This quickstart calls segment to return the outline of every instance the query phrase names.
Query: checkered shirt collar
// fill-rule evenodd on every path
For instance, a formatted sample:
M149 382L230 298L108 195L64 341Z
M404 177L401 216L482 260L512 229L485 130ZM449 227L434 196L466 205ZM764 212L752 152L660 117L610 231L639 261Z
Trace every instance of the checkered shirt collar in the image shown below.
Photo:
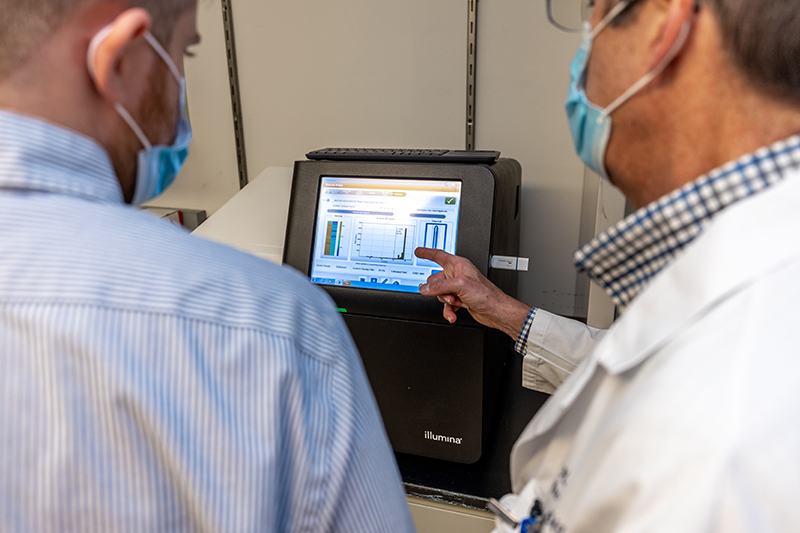
M585 272L605 289L616 305L627 306L650 280L655 276L701 233L706 225L720 212L732 204L751 196L780 181L787 170L800 168L800 134L771 145L723 166L642 208L588 243L574 254L574 263L579 272Z

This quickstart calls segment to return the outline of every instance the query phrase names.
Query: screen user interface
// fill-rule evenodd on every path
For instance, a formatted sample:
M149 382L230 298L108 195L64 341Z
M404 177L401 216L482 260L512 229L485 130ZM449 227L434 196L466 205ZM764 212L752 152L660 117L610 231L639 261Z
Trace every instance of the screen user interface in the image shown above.
M455 250L462 185L461 181L406 179L322 177L321 181L311 273L312 282L317 284L409 292L416 292L432 273L440 271L441 267L435 263L417 258L413 251L418 247L437 248L454 254Z

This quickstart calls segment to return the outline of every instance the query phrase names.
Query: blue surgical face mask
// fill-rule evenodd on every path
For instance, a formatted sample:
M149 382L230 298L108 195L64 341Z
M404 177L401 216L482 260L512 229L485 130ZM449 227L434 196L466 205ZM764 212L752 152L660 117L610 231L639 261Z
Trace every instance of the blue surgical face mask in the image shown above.
M126 109L118 103L114 106L117 112L133 131L144 148L138 152L137 174L132 204L140 205L162 194L174 181L188 155L188 147L192 139L192 131L186 110L186 82L174 62L158 41L147 31L144 35L146 40L167 65L180 86L180 112L175 141L171 146L152 145L140 127ZM94 78L94 58L97 48L110 34L112 27L108 26L99 32L93 39L89 47L87 57L89 72Z
M609 106L603 109L591 103L585 93L586 72L594 39L606 26L628 6L629 2L622 1L613 8L593 31L588 22L584 24L583 40L571 66L570 74L571 78L566 106L566 110L576 151L583 162L591 169L605 179L610 181L605 162L605 157L611 133L612 124L611 113L640 91L663 71L671 62L686 42L691 24L686 22L672 49L658 66L648 73Z

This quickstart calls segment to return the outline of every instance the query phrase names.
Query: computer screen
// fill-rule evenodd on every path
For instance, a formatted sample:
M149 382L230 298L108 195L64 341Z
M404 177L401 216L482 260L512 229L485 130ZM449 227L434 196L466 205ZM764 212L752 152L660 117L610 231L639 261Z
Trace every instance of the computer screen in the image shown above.
M419 285L442 268L432 262L420 260L414 256L415 248L421 246L441 249L467 259L483 274L509 294L515 294L517 278L515 272L489 269L490 255L518 255L519 191L521 169L516 161L503 158L493 165L350 161L297 161L295 166L284 250L284 263L308 277L331 296L341 312L352 315L438 322L442 320L441 302L419 293ZM467 315L459 319L460 324L467 324L472 319Z
M312 282L322 285L417 293L420 285L441 268L435 263L417 258L413 251L418 247L437 248L455 255L463 184L460 180L396 179L384 177L344 177L322 176L320 181L310 278Z

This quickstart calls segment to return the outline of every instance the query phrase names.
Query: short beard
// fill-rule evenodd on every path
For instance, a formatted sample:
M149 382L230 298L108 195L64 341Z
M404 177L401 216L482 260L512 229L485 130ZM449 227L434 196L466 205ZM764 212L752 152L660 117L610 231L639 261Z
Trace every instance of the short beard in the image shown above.
M177 115L173 120L169 120L169 106L166 95L166 85L171 74L167 67L159 61L150 75L148 81L148 88L143 96L139 111L131 114L149 141L153 144L153 139L161 139L167 127L176 130L177 120ZM129 126L120 118L122 122L122 137L118 143L109 150L112 164L121 186L124 199L126 203L131 203L135 193L138 164L138 153L144 148L140 140Z

